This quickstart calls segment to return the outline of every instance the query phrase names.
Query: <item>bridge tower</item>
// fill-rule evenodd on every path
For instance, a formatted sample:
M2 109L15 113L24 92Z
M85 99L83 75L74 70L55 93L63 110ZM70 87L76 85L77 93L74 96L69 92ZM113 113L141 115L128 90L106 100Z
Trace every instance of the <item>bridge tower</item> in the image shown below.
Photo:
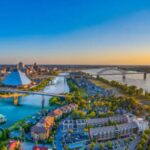
M145 71L144 75L144 79L145 81L147 77L147 73Z
M14 96L14 105L16 105L17 107L18 103L18 96Z
M99 79L100 78L100 74L99 76L98 74L96 78Z
M126 75L124 74L123 73L122 79L125 80L126 79Z
M41 105L42 103L41 107L42 105L42 111L44 109L45 103L45 98L43 94L42 96L42 100Z

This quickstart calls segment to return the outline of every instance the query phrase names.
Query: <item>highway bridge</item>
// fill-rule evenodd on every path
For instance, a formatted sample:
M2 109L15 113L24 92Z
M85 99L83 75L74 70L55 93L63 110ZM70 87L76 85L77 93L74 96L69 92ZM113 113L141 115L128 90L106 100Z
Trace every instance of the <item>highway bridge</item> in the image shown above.
M65 94L62 94L48 93L40 91L36 92L37 91L28 91L26 90L12 89L0 88L0 92L7 93L12 93L25 94L37 95L46 96L54 96L61 97L65 97Z
M122 75L122 78L125 79L126 77L126 75L143 74L144 79L148 78L147 77L147 72L133 72L121 69L122 68L116 67L108 67L101 69L97 74L98 78L100 76L115 75ZM107 71L118 71L116 73L112 72L113 73L109 72L111 73L107 73Z
M120 73L105 73L101 74L97 74L102 76L113 75L123 75ZM125 75L129 75L140 74L145 74L141 72L135 73L127 72L129 73L125 73ZM94 74L93 73L93 75L94 75Z

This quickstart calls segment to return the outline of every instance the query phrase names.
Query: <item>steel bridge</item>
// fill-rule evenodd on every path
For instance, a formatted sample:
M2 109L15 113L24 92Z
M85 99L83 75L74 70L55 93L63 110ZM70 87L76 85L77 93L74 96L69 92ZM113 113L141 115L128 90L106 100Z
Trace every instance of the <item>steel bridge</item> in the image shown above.
M143 74L144 79L148 78L147 77L147 73L145 72L130 72L122 69L118 67L108 67L101 69L97 74L98 78L100 76L115 75L122 75L122 78L125 79L126 77L126 75L131 75L134 74L132 75L137 74ZM104 72L111 71L115 71L114 70L119 72L117 73L106 73Z

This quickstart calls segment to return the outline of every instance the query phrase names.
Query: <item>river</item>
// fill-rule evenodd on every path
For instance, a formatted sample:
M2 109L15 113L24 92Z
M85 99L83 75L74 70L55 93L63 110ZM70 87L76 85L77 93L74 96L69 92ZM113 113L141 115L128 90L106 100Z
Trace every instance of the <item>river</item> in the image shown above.
M8 121L4 124L0 125L0 127L8 127L17 121L25 118L36 113L36 112L40 111L41 108L42 96L34 95L29 95L27 96L19 97L19 104L20 105L16 106L13 104L13 98L0 98L0 114L2 114L6 116L7 120ZM69 92L69 88L66 81L65 77L56 77L53 81L54 84L52 85L50 85L44 88L42 91L49 93L53 93L58 94L63 93L67 93ZM45 107L48 107L49 103L49 101L50 97L46 96L45 97Z
M130 75L126 75L126 79L124 79L123 80L122 75L114 75L100 76L107 79L111 81L112 80L113 80L126 84L130 85L134 85L138 87L138 88L142 88L146 91L150 92L150 74L147 74L147 76L146 80L144 80L143 75L144 74L128 74ZM90 69L88 70L83 70L84 72L92 74L96 74L101 70L103 69ZM120 73L119 71L115 70L111 70L104 72L104 74ZM134 71L130 71L128 72L132 72Z

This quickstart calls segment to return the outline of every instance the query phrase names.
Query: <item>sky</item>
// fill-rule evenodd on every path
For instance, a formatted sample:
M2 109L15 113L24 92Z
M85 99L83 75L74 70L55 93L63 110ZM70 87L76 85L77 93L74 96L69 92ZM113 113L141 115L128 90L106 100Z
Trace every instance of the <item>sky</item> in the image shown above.
M109 64L126 65L150 65L150 0L73 0L9 0L0 1L0 64L15 64L21 61L27 64L32 64L36 62L39 64L100 64L105 65Z

